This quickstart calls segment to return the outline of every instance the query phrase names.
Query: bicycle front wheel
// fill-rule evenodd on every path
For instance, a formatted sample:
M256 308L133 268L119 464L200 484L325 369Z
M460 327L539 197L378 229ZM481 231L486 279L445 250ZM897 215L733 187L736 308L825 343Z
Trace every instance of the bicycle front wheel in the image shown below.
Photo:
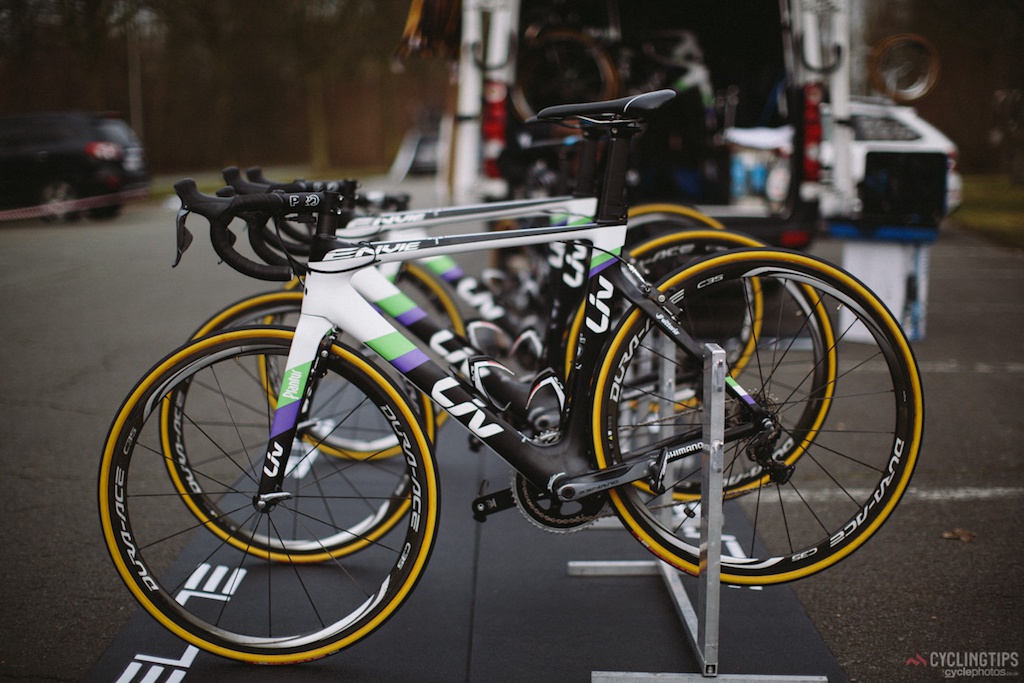
M730 376L769 413L776 428L769 441L755 443L749 438L727 438L725 449L725 525L721 581L742 584L771 584L802 578L832 566L858 548L888 519L908 484L918 456L923 428L923 400L920 379L910 346L892 315L860 282L834 266L799 253L746 248L716 256L687 267L658 286L678 305L687 331L698 341L741 347L748 356L743 371ZM700 438L703 419L701 360L684 356L649 318L634 310L614 333L597 380L594 422L597 463L606 467L642 453ZM699 565L700 467L698 454L674 462L661 494L642 484L617 488L609 498L624 524L655 554L682 570L696 574ZM726 399L726 430L743 424L747 414L742 397Z
M192 342L165 358L139 382L116 416L105 444L99 475L100 516L106 544L122 579L142 606L163 625L187 641L216 654L252 662L289 663L328 655L365 637L395 613L420 578L435 539L438 517L438 480L429 441L403 391L353 349L334 344L324 362L332 396L313 395L311 411L329 400L337 431L358 434L366 441L401 442L402 457L333 458L298 437L287 465L283 501L260 513L253 507L272 418L263 367L283 367L293 334L290 330L253 328L226 331Z

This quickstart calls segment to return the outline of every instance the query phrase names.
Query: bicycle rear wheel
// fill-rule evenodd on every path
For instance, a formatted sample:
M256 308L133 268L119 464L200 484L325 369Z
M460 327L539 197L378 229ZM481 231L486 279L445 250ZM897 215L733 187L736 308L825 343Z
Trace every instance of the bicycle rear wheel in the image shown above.
M749 438L728 440L725 450L726 542L723 547L722 582L767 585L805 577L837 563L865 542L891 514L907 486L917 460L923 428L923 396L911 347L891 314L863 285L836 267L802 254L772 250L746 249L711 257L688 267L658 286L678 303L686 330L701 342L716 342L727 349L739 339L752 354L736 381L768 411L777 429L770 442L755 445ZM599 466L606 466L654 449L700 438L703 416L701 363L680 353L645 315L633 310L614 334L596 384L595 447ZM663 494L657 494L647 485L625 486L610 493L611 503L627 527L656 555L685 571L696 573L699 564L700 458L693 454L674 463ZM741 398L726 400L726 429L743 424L746 414ZM744 340L742 331L751 319L757 319L756 334ZM659 382L667 366L674 388L668 393ZM827 315L827 326L815 320ZM637 408L657 404L661 409Z
M283 486L289 497L264 513L253 508L272 415L259 365L283 366L293 333L289 330L254 328L227 331L195 341L168 356L141 380L117 414L106 441L99 475L99 506L104 538L120 575L141 605L164 626L189 642L216 654L252 662L287 663L328 655L370 634L398 609L422 574L436 535L439 487L429 441L403 391L353 349L334 344L324 362L333 392L329 398L313 393L313 410L326 399L337 418L336 430L360 434L362 439L402 443L402 457L331 458L297 438ZM344 384L345 396L334 392Z

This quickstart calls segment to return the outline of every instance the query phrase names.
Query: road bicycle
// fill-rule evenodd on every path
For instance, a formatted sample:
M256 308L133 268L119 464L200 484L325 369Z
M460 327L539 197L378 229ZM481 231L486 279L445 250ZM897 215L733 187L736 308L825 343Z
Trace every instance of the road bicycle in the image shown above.
M184 203L179 225L193 212L210 220L213 246L228 264L249 275L268 271L232 249L226 226L235 216L317 214L317 226L299 319L294 330L265 327L234 329L203 337L171 353L140 380L114 418L104 449L99 476L100 514L106 542L120 576L146 611L187 642L221 655L253 662L288 663L329 655L367 637L398 610L423 573L437 534L439 477L429 434L427 396L515 469L513 494L536 522L558 529L579 527L611 511L657 557L691 574L698 571L699 470L691 461L701 450L703 347L713 341L744 362L726 377L726 521L744 519L751 532L722 554L722 581L740 584L769 584L795 580L826 569L855 551L889 518L908 484L920 450L923 422L923 391L911 348L895 319L867 288L839 268L804 254L758 247L728 251L681 267L652 285L621 257L626 231L624 180L629 140L673 93L661 91L619 100L550 107L538 115L545 120L583 118L608 129L609 156L594 222L417 239L359 242L336 233L339 199L335 193L283 193L222 198L201 195L190 180L175 186ZM584 313L556 430L540 436L523 433L510 422L508 406L418 345L370 303L384 278L374 266L418 257L559 241L590 246ZM400 455L328 458L302 438L306 416L319 414L327 403L337 419L333 430L400 446ZM503 374L486 359L473 359L477 373ZM378 359L339 339L342 332L377 353ZM867 343L845 339L854 326L867 331ZM253 366L272 369L271 384ZM394 374L421 390L410 394Z
M567 285L559 289L539 285L538 290L556 294L530 301L531 312L550 311L546 318L555 323L541 326L547 331L542 341L532 328L517 336L516 344L480 342L482 335L491 340L515 329L519 319L508 314L506 299L495 299L449 257L436 257L418 262L394 263L390 276L396 279L397 289L383 289L374 305L394 315L393 319L467 375L467 361L486 350L490 357L500 352L503 363L512 365L524 381L508 388L515 395L566 377L573 352L570 342L579 336L571 331L576 323L558 322L567 315L579 322L581 312L558 302L569 299L572 288L585 266L586 250L565 248L556 242L546 255L538 256L547 270L532 269L540 278L553 277ZM649 205L629 219L633 234L660 235L629 248L626 257L647 276L667 272L680 262L725 249L761 244L754 239L722 229L719 223L688 207L672 205ZM302 291L291 287L246 297L217 312L196 329L193 339L223 329L249 324L293 324L303 300ZM332 414L308 415L301 440L325 455L337 457L362 457L372 452L379 458L400 453L396 439L386 453L380 438L362 441L336 433ZM287 188L342 187L343 183L270 183L255 168L248 171L254 184L239 181L237 169L226 169L224 174L229 186L242 193ZM549 395L547 401L535 400L525 407L517 426L536 434L550 430L557 415L557 400ZM361 232L369 222L394 220L408 232L417 231L430 222L421 211L377 215L354 227ZM513 213L490 204L477 207L474 212L463 206L455 211L456 216L467 220L476 215L494 216L499 212ZM481 319L465 320L452 292L458 291L463 302L472 306ZM566 197L543 202L544 212L565 211L564 202L573 200ZM523 339L533 339L529 354L515 353ZM446 421L447 413L436 408L435 431ZM267 236L255 224L247 228L261 238ZM293 228L290 235L302 241L303 236ZM517 365L509 362L513 355L521 359ZM693 224L715 226L696 230ZM514 499L506 495L503 499L509 505ZM262 377L272 374L260 367ZM375 198L377 204L388 199ZM531 206L537 202L519 202Z
M508 399L565 378L572 359L575 322L581 320L580 308L568 303L589 257L586 248L566 249L561 243L527 247L534 250L526 271L531 286L500 296L463 271L452 257L437 256L412 262L385 264L379 268L395 281L396 288L382 288L374 303L466 375L472 373L468 360L485 352L516 368L513 372L524 379L518 386L506 380L497 390ZM629 211L629 235L643 235L625 254L648 279L655 279L681 262L716 251L761 244L747 236L726 231L721 224L687 205L651 204ZM338 230L364 236L376 229L375 238L398 233L422 238L433 225L500 217L503 221L526 215L550 216L553 223L571 220L574 212L593 211L596 198L586 191L576 195L440 209L375 213L368 217L344 217ZM294 277L283 290L262 293L239 300L210 317L193 333L193 339L217 330L247 324L293 324L303 300ZM332 187L340 190L350 208L407 205L409 197L384 194L365 198L357 192L357 181L298 181L279 183L268 180L256 166L247 170L248 182L233 166L223 171L228 190L245 195L273 191L306 191ZM291 252L308 254L309 230L276 217L274 222L277 233L268 232L265 225L248 224L249 239L258 255L280 265L291 264ZM358 457L381 446L378 440L363 444L332 434L333 417L322 415L308 418L304 439L315 442L320 451L338 457ZM526 405L516 426L539 434L551 429L558 410L555 396ZM589 187L597 145L594 136L585 136L591 154L581 155L580 186ZM471 320L464 319L453 293L477 315ZM447 413L437 410L437 428L446 421ZM552 278L565 282L565 287L548 287ZM533 326L522 328L527 313Z
M506 398L559 380L551 378L568 374L575 334L564 334L574 325L563 320L568 316L579 319L579 310L565 304L585 267L586 249L566 249L557 242L535 255L543 269L535 265L530 270L540 284L534 289L547 295L532 297L512 315L507 297L497 299L447 255L380 266L395 282L397 288L382 288L374 303L407 328L411 334L468 374L467 361L486 350L488 355L500 354L504 363L517 356L517 375L525 375L520 385L503 382ZM687 206L655 203L630 212L629 228L634 235L655 236L629 248L628 257L647 277L670 270L679 261L731 248L761 244L751 238L723 230L725 226ZM364 235L378 229L377 237L390 233L410 233L421 237L431 225L532 213L554 216L553 221L567 220L571 211L594 211L595 197L562 197L422 211L384 212L361 218L345 217L341 231ZM220 310L195 329L193 339L218 330L248 324L293 324L302 303L302 292L293 285L299 281L293 278L284 289L246 297ZM408 203L408 197L388 194L362 198L354 181L296 181L278 184L267 179L257 167L248 169L249 182L232 166L222 172L228 188L238 193L315 190L330 187L343 191L349 206L398 207ZM282 254L308 253L308 228L276 218L274 234L256 220L245 227L256 253L280 265L290 263ZM381 457L381 440L360 441L333 433L334 419L329 415L309 415L302 439L325 454L338 457L360 457L371 451ZM525 410L517 426L538 433L551 429L558 410L550 395L547 401L535 400ZM535 318L546 319L543 338L531 327L517 335L526 306ZM453 292L478 315L474 320L465 320ZM567 284L553 289L542 284L552 276ZM448 416L438 409L435 430ZM395 456L399 451L396 441L388 452ZM516 353L528 339L528 352ZM271 374L261 367L262 377ZM505 339L515 337L514 345Z

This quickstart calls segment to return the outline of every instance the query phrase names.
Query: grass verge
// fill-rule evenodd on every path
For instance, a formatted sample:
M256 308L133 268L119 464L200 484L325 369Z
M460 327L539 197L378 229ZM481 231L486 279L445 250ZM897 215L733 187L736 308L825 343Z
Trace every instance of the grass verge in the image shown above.
M949 220L969 231L1006 246L1024 249L1024 186L1012 184L1007 176L999 175L981 175L977 176L964 176L963 181L963 199L960 208L950 216Z

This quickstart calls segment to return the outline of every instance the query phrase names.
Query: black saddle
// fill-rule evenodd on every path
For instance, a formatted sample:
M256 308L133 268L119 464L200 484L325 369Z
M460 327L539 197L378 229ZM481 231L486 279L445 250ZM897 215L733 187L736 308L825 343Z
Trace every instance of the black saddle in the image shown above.
M647 93L605 101L556 105L544 108L534 118L539 121L550 121L576 117L604 122L621 121L643 121L665 104L676 97L675 90L664 89Z

